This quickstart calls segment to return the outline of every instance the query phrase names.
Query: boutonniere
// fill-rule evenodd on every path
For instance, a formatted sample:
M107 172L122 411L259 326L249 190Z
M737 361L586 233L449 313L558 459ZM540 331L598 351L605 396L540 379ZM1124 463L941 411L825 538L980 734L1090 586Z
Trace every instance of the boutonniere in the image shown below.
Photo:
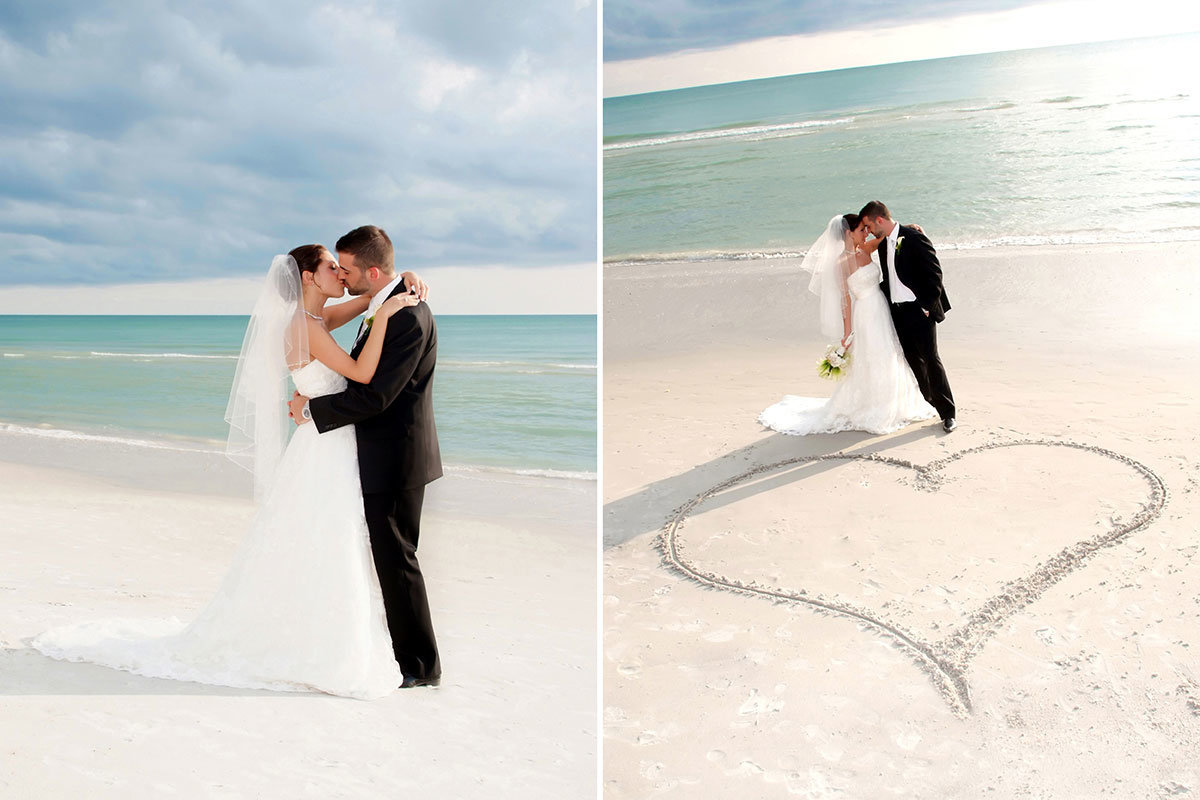
M372 326L376 314L372 314L372 315L366 318L364 324L363 332L365 333L369 332Z
M903 242L905 237L904 236L900 236L897 240L896 245L896 251L898 252Z

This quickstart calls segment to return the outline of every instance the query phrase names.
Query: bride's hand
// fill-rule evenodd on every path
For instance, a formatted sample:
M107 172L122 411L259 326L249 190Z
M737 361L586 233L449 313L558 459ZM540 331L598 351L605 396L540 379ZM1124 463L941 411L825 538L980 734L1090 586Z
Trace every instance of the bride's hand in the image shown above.
M301 395L297 390L288 405L289 409L288 415L297 426L301 425L309 421L309 418L304 418L302 413L304 406L308 403L309 398Z
M377 313L382 313L385 319L389 318L398 311L404 308L415 306L421 302L419 297L415 294L409 293L404 293L390 298L381 305Z
M924 230L919 224L915 223L910 223L905 227L909 227L919 232L920 233L925 234Z
M415 272L409 271L401 272L401 276L405 282L405 285L421 300L427 300L429 292L429 287Z

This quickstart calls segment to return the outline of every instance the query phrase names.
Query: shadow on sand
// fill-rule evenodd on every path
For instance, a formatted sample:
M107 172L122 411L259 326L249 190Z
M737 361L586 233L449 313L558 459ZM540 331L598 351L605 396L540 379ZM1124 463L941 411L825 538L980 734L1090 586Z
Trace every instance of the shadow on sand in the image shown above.
M18 696L199 696L222 697L331 698L331 695L313 692L291 692L225 687L182 681L146 677L94 664L60 661L44 655L30 647L16 648L0 648L0 695L13 697Z
M880 453L920 440L944 436L939 421L933 420L899 434L883 436L858 432L802 436L790 436L778 433L698 465L680 474L651 483L636 492L606 504L604 508L604 548L617 546L648 533L657 533L672 516L673 511L707 489L757 466L771 464L790 459L839 453L858 456ZM841 462L819 461L794 465L749 484L740 485L706 500L701 514L837 467Z

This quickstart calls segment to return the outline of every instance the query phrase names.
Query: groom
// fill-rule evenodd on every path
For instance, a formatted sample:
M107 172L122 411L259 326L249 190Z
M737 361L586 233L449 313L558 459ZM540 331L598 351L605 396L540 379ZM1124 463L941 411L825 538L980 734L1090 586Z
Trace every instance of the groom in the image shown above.
M930 240L919 230L893 222L889 209L881 202L872 200L862 208L859 215L875 238L884 240L878 249L882 271L881 289L889 304L898 339L924 398L936 409L943 422L943 429L948 433L956 429L955 405L946 374L937 351L936 324L944 320L950 305L943 286L940 264Z
M425 486L443 474L432 403L432 383L437 351L437 327L427 304L422 302L390 316L377 371L368 385L351 381L343 392L311 399L295 394L290 408L297 425L312 420L320 433L355 423L363 499L371 545L396 658L404 677L401 688L439 685L441 670L424 582L416 554ZM371 294L371 300L351 354L356 359L364 344L376 309L391 296L409 291L402 276L395 274L392 242L383 229L365 225L344 235L336 244L340 275L351 295Z

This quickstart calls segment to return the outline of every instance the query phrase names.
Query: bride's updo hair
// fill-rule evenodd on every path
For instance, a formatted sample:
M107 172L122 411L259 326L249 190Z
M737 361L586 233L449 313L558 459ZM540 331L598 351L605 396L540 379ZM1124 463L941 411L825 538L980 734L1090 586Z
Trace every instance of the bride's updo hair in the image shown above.
M846 231L853 231L857 229L861 222L862 218L859 214L850 213L843 215L843 220L846 226Z
M292 257L296 262L300 273L309 272L315 272L324 257L328 253L327 248L319 244L306 244L291 250L288 255Z

